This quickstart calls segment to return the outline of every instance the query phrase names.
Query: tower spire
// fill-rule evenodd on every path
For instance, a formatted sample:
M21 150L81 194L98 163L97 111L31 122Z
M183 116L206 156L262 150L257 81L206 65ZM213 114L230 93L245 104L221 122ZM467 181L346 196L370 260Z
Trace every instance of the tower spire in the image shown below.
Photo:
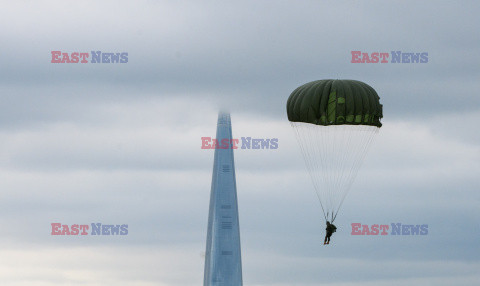
M204 286L242 286L242 273L239 222L233 149L231 144L232 134L231 121L229 113L220 112L218 116L216 140L220 145L223 139L227 139L229 143L229 148L225 149L215 149L213 172L210 199L206 249L204 277Z

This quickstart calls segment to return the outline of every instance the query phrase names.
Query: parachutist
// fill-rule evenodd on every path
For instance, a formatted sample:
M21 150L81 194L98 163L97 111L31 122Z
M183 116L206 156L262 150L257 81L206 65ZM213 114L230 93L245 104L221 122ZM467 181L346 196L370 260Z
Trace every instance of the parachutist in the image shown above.
M375 90L365 83L354 80L338 80L329 79L309 82L295 89L289 96L286 106L288 118L293 128L319 201L325 220L333 223L350 189L368 149L373 140L382 125L380 121L383 116L383 107L380 103L380 98ZM331 235L326 234L325 245Z
M324 242L324 246L326 244L329 244L331 235L335 232L336 232L336 226L332 224L328 221L326 223L327 225L326 230L326 234Z

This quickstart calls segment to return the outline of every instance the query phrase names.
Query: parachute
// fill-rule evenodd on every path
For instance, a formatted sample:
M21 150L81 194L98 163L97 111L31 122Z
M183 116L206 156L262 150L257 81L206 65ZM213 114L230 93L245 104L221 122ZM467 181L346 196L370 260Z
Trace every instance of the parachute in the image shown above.
M314 81L304 84L293 91L287 101L287 114L294 131L320 203L325 219L333 223L354 180L371 144L382 125L380 120L383 116L382 111L383 107L379 101L379 96L373 88L362 82L354 80L335 80L330 79Z

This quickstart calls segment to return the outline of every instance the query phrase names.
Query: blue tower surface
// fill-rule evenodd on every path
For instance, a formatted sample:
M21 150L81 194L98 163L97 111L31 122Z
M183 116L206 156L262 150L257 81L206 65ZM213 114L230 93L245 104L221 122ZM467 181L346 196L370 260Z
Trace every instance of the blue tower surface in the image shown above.
M204 279L204 286L237 286L242 285L242 273L241 258L240 237L235 173L233 150L230 144L228 149L215 149L213 172L210 199L205 262ZM218 117L216 138L220 144L222 139L232 140L232 132L230 116L228 113L219 113Z

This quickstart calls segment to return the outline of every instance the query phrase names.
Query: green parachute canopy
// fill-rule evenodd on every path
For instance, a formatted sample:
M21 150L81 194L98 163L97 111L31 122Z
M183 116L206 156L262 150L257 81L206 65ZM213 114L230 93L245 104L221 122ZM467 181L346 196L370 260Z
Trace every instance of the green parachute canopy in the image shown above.
M355 125L367 125L381 127L380 118L383 117L382 110L382 106L379 102L379 97L374 89L368 85L362 82L354 80L336 80L328 79L309 82L299 87L292 92L287 102L287 112L289 121L294 122L302 122L320 125L340 125L344 124Z
M295 134L306 164L307 170L310 175L326 220L333 222L337 216L343 202L352 185L370 146L382 126L380 120L383 116L379 97L374 89L365 83L354 80L333 80L329 79L310 82L299 87L292 92L287 102L287 115Z

